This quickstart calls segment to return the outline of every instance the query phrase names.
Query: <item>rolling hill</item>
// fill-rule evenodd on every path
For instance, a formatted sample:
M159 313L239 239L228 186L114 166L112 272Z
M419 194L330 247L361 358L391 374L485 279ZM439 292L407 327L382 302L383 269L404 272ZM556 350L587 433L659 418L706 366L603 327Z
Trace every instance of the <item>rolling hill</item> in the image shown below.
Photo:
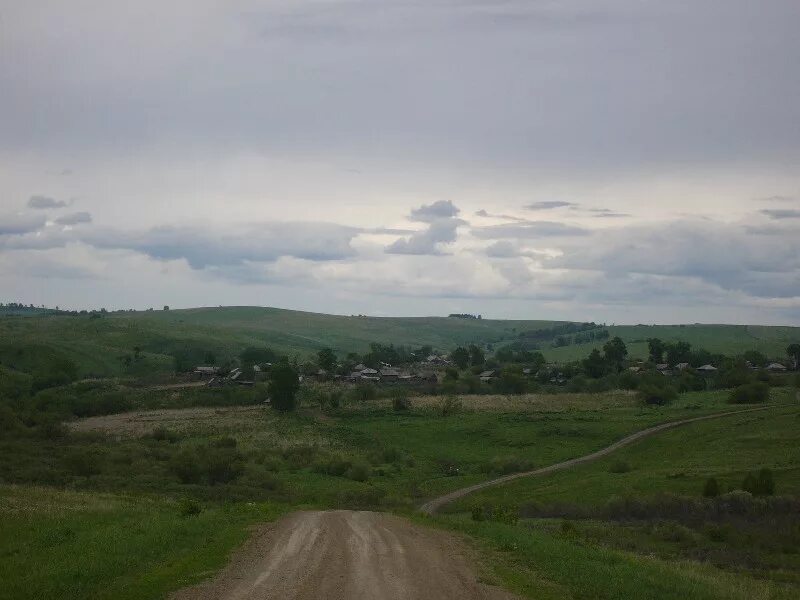
M428 345L444 353L459 345L473 343L497 347L518 340L521 333L549 329L566 323L546 320L503 320L444 317L397 318L391 317L340 316L271 308L251 307L214 307L160 311L126 312L76 316L48 314L0 317L0 363L14 367L15 361L28 364L38 356L48 356L55 352L69 356L77 365L82 376L144 375L171 372L174 354L179 351L210 352L219 360L236 356L247 346L267 346L279 352L308 357L327 346L341 354L366 351L372 342L418 347ZM773 357L782 357L788 344L800 339L800 328L726 325L703 325L651 326L608 326L610 336L618 335L628 344L632 356L646 356L646 338L659 337L665 340L682 340L713 352L732 354L754 349ZM551 348L548 341L539 344L548 360L565 361L583 357L602 341ZM125 362L137 349L141 358L132 364Z

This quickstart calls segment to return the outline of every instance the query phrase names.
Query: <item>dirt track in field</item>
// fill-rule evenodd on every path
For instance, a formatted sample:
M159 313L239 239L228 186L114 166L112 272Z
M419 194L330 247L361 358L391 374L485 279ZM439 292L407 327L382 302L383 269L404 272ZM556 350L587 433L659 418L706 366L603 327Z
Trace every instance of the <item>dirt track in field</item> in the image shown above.
M431 500L421 506L420 511L427 514L434 514L443 506L479 490L500 485L524 477L540 476L567 469L602 458L625 446L663 431L696 422L733 415L766 410L777 407L776 405L719 413L670 422L648 428L632 434L621 439L613 444L594 453L530 471L512 474L459 489Z
M444 532L418 526L404 519L387 514L357 511L305 511L291 514L276 523L263 527L234 557L230 564L214 580L174 593L171 600L510 600L517 598L504 591L478 582L467 547L458 539Z

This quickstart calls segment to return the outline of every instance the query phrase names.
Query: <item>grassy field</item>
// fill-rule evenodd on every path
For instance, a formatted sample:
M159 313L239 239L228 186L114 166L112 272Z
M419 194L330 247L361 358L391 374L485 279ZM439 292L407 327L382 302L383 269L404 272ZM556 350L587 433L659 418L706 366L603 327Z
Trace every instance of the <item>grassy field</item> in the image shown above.
M646 359L648 355L647 338L659 338L666 342L684 341L689 343L695 348L701 348L713 353L732 355L749 350L757 350L769 357L780 358L785 356L785 350L788 345L796 342L800 334L800 330L795 327L775 327L744 325L715 325L697 324L695 325L655 325L611 326L607 327L611 336L619 336L626 344L631 357ZM593 342L543 350L548 359L559 361L577 360L586 357L594 347L601 348L604 342Z
M439 317L409 318L390 318L328 315L269 308L247 307L221 307L178 310L76 316L54 315L0 317L0 362L9 365L20 348L34 355L55 351L77 363L81 377L144 377L173 372L173 354L186 349L214 353L219 362L234 358L247 346L269 347L278 352L309 357L323 347L331 347L340 354L366 351L372 342L418 347L429 345L442 352L448 352L457 346L471 343L500 346L517 340L520 333L552 327L556 322L544 320L482 320ZM646 338L659 337L665 340L682 340L709 351L734 354L754 349L776 358L784 355L786 346L800 337L799 328L713 325L684 326L610 326L611 335L619 335L628 345L632 356L646 356ZM541 347L548 360L562 361L585 357L596 344L581 344L552 349L545 342ZM142 350L139 360L125 363L125 359L133 354L135 346Z
M128 411L72 421L67 430L41 425L25 429L0 411L0 563L0 598L162 598L167 591L203 579L220 567L253 525L299 507L374 509L413 515L423 500L473 483L591 453L630 433L658 423L748 407L728 404L729 390L686 393L664 406L645 405L631 392L463 396L455 406L439 395L412 398L410 410L394 411L390 399L359 401L348 395L340 408L323 410L309 400L294 414L280 414L262 405L259 388L160 389L124 386L114 382L83 382L40 392L34 399L57 416L60 407L106 406ZM773 471L778 494L800 495L800 406L795 389L774 387L767 411L697 423L650 438L597 462L540 479L524 479L464 499L434 519L413 516L426 523L463 532L481 549L497 581L529 598L793 598L800 589L800 527L780 514L745 521L693 522L670 518L626 519L609 517L603 510L614 497L629 496L643 502L667 492L701 503L704 480L713 476L727 489L739 487L745 474L766 467ZM474 506L498 508L482 520L472 520ZM20 361L36 360L35 354L8 357ZM198 515L185 514L187 505L201 509ZM555 519L552 507L567 511Z
M197 582L224 564L231 549L244 542L249 525L277 518L286 508L269 503L224 505L208 507L197 516L183 516L178 502L157 498L63 491L38 487L0 486L0 599L9 600L56 598L133 600L162 598L169 591Z

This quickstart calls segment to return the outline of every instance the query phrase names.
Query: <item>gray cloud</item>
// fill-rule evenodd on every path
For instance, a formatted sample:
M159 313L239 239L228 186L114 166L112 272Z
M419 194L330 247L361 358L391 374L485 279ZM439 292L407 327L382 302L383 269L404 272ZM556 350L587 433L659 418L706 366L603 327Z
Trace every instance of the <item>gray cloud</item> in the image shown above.
M82 211L62 216L55 219L55 223L62 225L69 225L86 224L92 222L92 218L89 212Z
M536 211L549 210L558 208L577 207L578 205L574 203L570 202L562 201L542 201L529 204L524 207L529 210Z
M356 253L349 243L360 233L360 229L328 223L299 222L271 222L221 230L184 226L162 226L143 231L126 231L108 228L95 229L82 235L80 240L98 248L132 250L160 260L185 259L193 269L202 269L210 266L223 267L243 264L248 261L255 262L270 262L284 256L289 256L314 261L338 260L353 257Z
M25 214L11 214L7 215L0 215L0 235L20 235L34 232L40 230L46 224L46 220L45 216Z
M759 212L773 219L795 219L800 218L800 209L764 209Z
M400 238L385 248L385 252L389 254L430 255L437 255L444 254L439 245L455 242L457 236L457 227L463 223L460 219L448 218L431 222L425 230L415 233L407 238Z
M763 232L752 234L743 226L704 220L686 220L656 225L635 225L600 231L593 236L591 245L575 245L564 249L564 255L547 262L550 267L598 271L614 277L635 274L698 279L726 290L743 292L754 297L800 297L800 246L797 242L800 231L785 230L767 235Z
M499 240L486 248L485 253L488 257L495 258L510 258L525 257L541 259L547 256L545 253L521 248L516 244L507 240Z
M565 237L589 235L591 232L587 229L558 222L548 221L527 221L523 222L474 227L470 230L474 236L484 239L534 239L544 237Z
M65 201L56 200L50 197L41 195L32 195L27 202L27 207L35 209L41 209L60 208L68 205L69 204Z
M412 210L408 218L413 221L426 222L432 222L441 219L445 219L455 217L459 214L460 210L449 200L445 201L438 201L428 205L424 205L418 208Z
M512 215L500 213L498 214L490 213L484 209L481 209L475 212L476 217L477 216L489 218L503 219L511 221L518 221L523 222L527 221L527 219L519 217Z

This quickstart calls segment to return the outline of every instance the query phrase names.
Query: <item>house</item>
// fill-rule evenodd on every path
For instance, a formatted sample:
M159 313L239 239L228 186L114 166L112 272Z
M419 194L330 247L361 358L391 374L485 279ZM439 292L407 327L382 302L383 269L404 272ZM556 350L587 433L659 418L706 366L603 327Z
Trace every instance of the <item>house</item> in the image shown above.
M198 376L203 377L212 377L220 372L220 368L215 366L195 366L193 373Z
M718 369L712 365L711 364L707 364L697 368L698 372L706 374L710 374L715 373Z
M496 375L496 371L492 370L488 370L480 373L479 377L480 381L486 383L490 383L494 379Z
M367 366L362 363L359 363L353 367L354 372L360 372L368 368L367 367Z
M786 366L782 364L773 362L768 365L767 365L766 369L767 371L778 372L783 372L787 370Z
M629 371L633 373L638 373L641 371L641 367L637 366L632 366L628 368Z
M379 373L381 380L389 382L393 381L397 381L400 375L399 371L395 369L391 368L382 368Z
M360 379L364 381L371 381L376 382L380 381L379 371L371 368L364 368L360 373Z
M683 362L675 365L675 369L681 371L685 370L686 369L690 366L688 362Z
M659 371L665 371L669 370L669 364L665 363L661 364L657 364L655 368Z

